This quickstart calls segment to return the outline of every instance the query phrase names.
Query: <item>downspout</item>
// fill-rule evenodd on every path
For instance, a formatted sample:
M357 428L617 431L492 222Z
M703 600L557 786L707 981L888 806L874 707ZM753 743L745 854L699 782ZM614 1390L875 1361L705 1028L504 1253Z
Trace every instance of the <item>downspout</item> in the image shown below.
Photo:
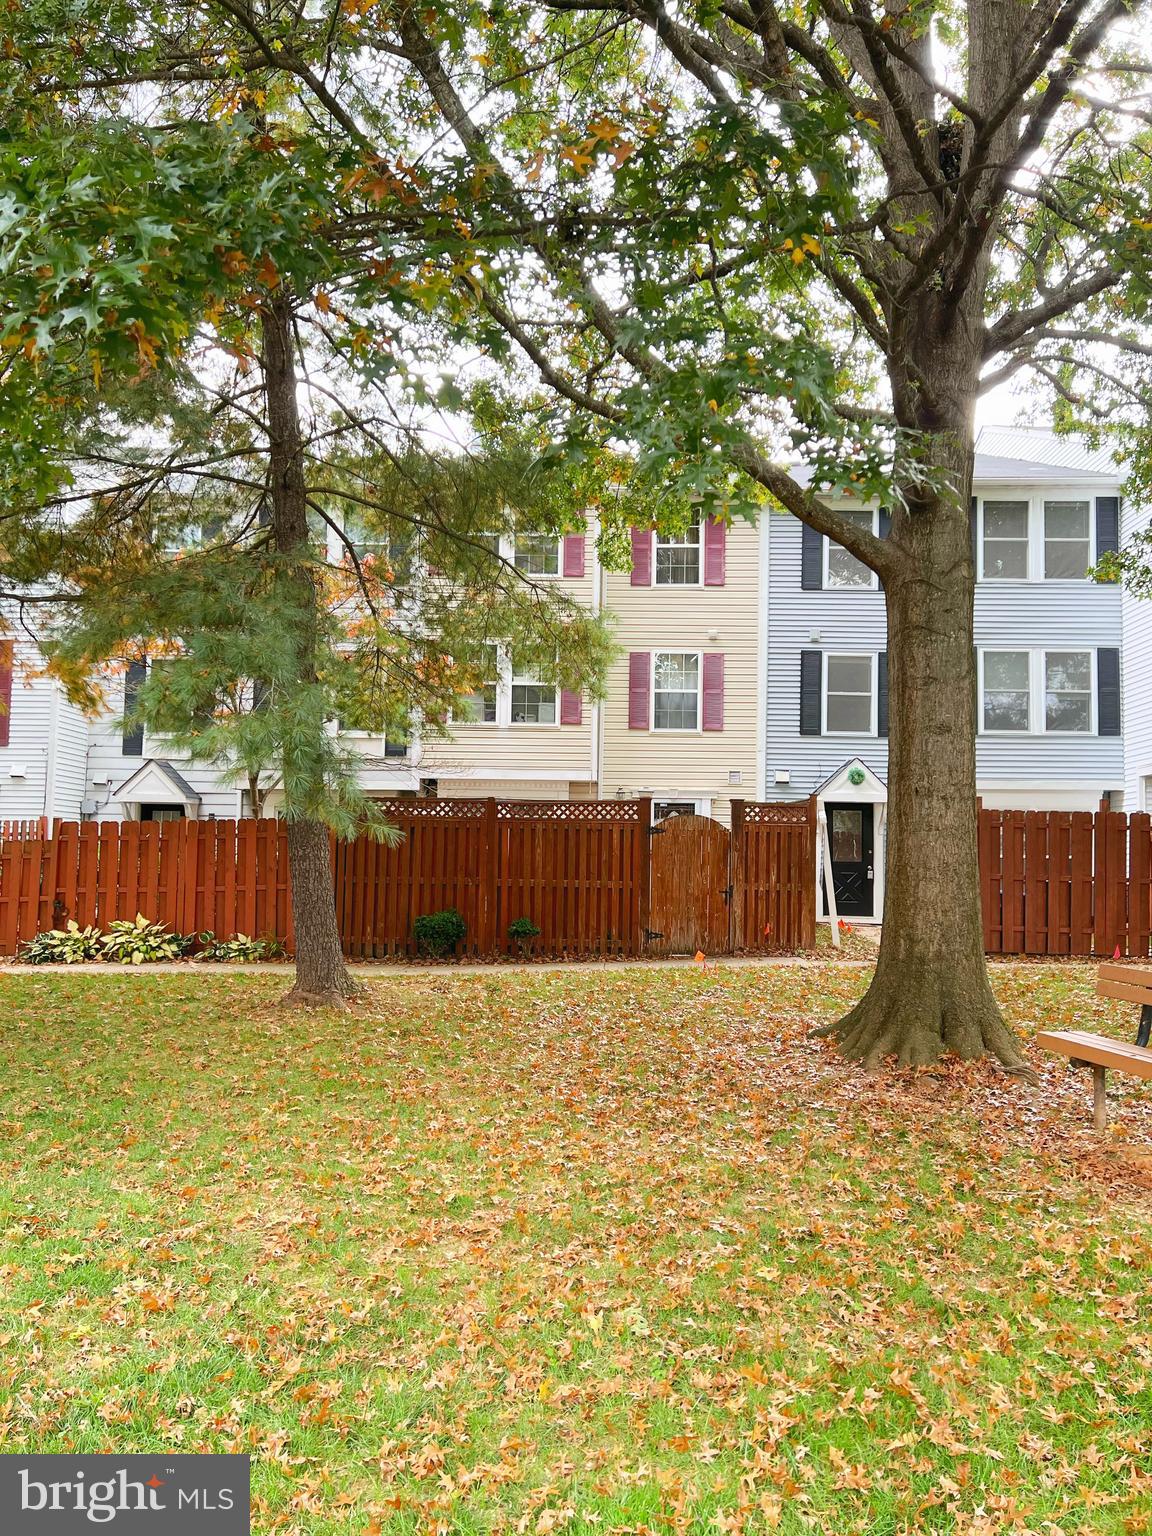
M598 701L593 705L594 717L590 747L592 758L591 766L592 780L596 788L596 798L604 798L603 770L604 754L604 701ZM603 610L606 600L605 585L606 575L599 557L599 540L600 524L598 516L593 515L590 526L592 538L592 616L598 616Z
M58 736L60 686L56 679L51 679L51 694L44 768L45 777L44 781L43 812L50 830L54 817L55 798L54 793Z

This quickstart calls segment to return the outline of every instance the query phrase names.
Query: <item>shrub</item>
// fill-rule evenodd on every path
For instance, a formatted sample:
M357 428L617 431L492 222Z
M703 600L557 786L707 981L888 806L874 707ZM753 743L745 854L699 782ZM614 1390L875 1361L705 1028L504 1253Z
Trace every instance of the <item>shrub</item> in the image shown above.
M507 932L508 939L523 949L527 948L531 940L539 936L542 930L527 917L521 917L514 920L509 926Z
M71 919L64 929L55 929L40 933L22 946L19 957L22 962L33 964L68 964L101 958L102 952L100 931L91 924L82 929Z
M102 942L105 959L125 964L138 964L163 961L178 958L181 952L177 938L162 924L150 922L139 912L134 920L125 919L112 922Z
M466 935L467 929L464 920L455 908L445 910L417 917L413 924L413 934L423 953L440 957L452 952Z
M283 953L283 947L279 940L253 938L241 933L230 939L216 939L213 933L209 931L199 935L201 948L196 960L212 963L252 963L276 957Z

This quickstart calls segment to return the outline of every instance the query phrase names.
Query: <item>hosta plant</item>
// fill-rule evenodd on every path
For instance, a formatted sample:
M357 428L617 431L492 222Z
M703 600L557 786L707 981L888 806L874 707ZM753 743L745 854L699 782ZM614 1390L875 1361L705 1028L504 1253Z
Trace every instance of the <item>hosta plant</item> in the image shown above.
M81 928L74 920L70 920L64 929L55 929L40 933L22 946L19 957L24 963L39 964L70 964L101 958L103 952L100 931L92 925Z
M255 938L239 933L230 939L218 939L209 931L199 935L201 948L196 958L201 961L216 963L251 963L274 958L283 954L283 947L277 939Z
M138 913L134 920L125 919L112 922L102 942L106 960L133 965L176 959L181 955L179 940L164 925L150 921Z

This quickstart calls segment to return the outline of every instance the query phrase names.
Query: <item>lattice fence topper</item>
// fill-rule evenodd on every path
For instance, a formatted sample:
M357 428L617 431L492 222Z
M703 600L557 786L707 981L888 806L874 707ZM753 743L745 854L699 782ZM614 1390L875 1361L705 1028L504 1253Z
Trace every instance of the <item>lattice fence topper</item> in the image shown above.
M639 800L617 801L497 801L496 816L501 820L536 820L587 823L634 823L639 821L641 812Z
M793 802L769 803L744 802L743 814L745 823L762 823L786 825L806 825L811 814L808 801Z
M486 799L454 799L430 797L417 799L382 802L386 814L395 816L400 819L415 818L441 820L475 820L483 817L487 803Z

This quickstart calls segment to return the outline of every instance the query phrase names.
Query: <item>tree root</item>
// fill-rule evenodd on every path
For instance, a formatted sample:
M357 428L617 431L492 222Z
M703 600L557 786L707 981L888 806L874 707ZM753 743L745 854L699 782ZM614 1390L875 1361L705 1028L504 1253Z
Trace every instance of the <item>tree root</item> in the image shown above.
M346 984L334 984L321 990L295 985L280 1000L278 1006L287 1009L326 1009L342 1011L349 1011L354 1003L368 996L368 988L349 977Z
M922 985L902 985L898 992L875 979L869 991L847 1015L815 1030L815 1037L836 1039L841 1054L873 1071L892 1056L901 1067L918 1067L936 1064L946 1052L965 1060L974 1060L992 1056L1008 1074L1034 1086L1040 1079L1024 1058L1019 1043L1003 1019L985 980L976 980L968 986L942 987L937 981L921 978Z

